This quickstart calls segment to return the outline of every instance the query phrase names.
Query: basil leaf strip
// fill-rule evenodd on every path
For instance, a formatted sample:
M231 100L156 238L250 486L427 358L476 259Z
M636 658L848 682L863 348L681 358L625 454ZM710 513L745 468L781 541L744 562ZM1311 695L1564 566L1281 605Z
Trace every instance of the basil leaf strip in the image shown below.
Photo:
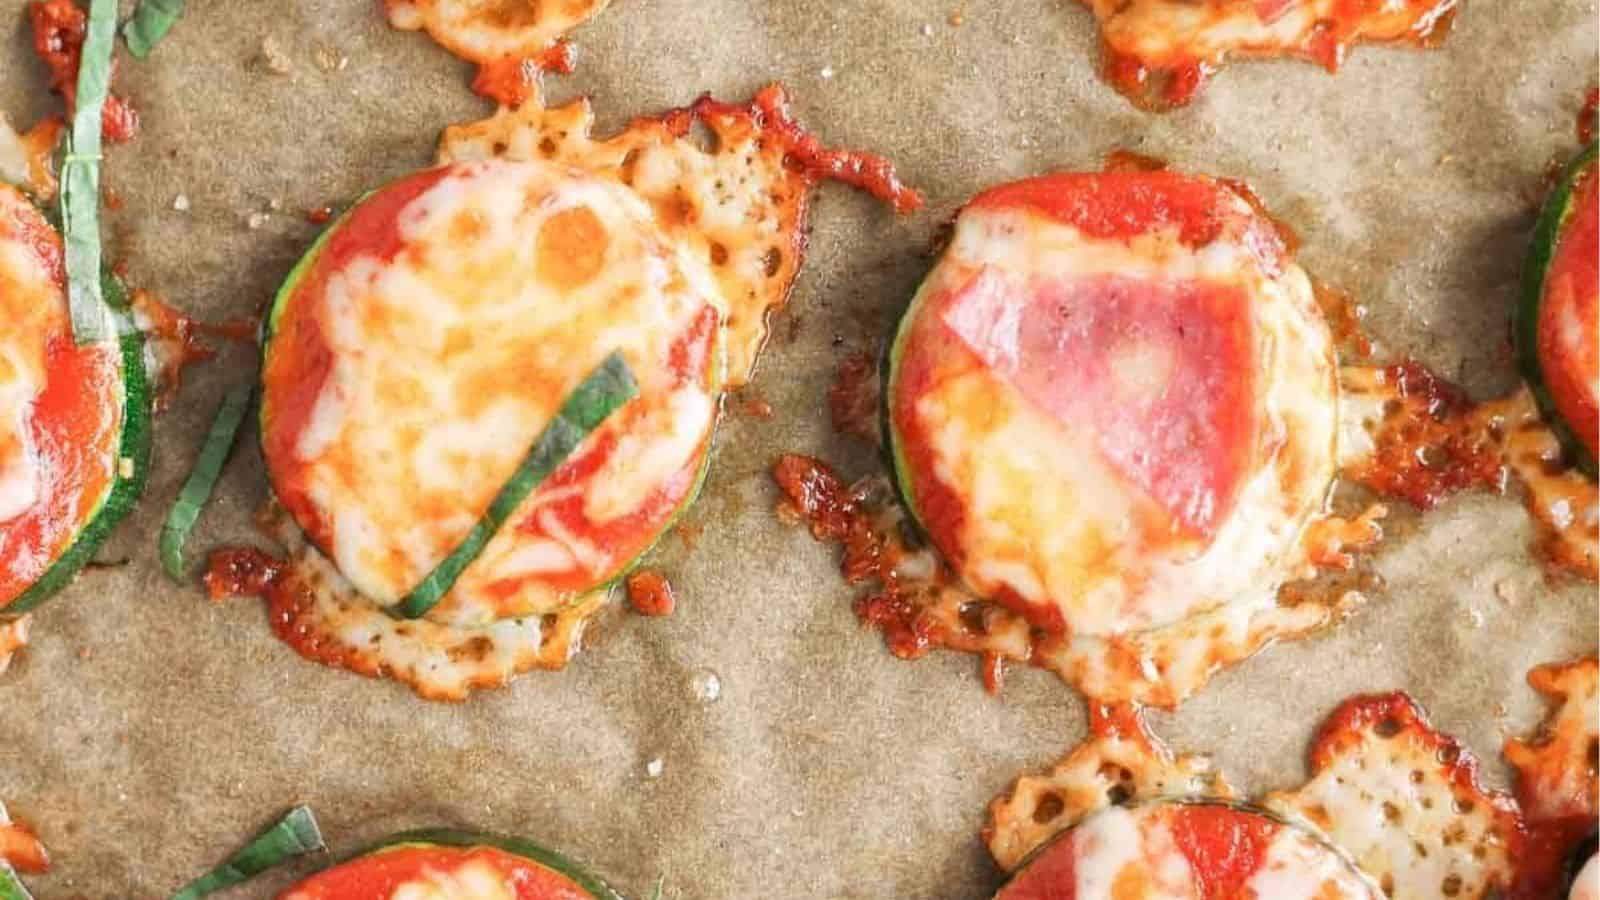
M254 389L250 386L241 386L230 392L225 398L210 429L193 469L181 489L164 523L159 540L160 558L168 575L179 581L184 580L186 567L183 556L183 547L199 517L201 510L211 497L223 467L236 441L239 428L250 405Z
M144 59L177 21L184 9L184 0L141 0L123 29L123 36L130 52L137 58Z
M33 900L32 896L11 867L3 862L0 862L0 900Z
M408 619L422 616L438 603L526 497L555 470L600 423L639 392L636 381L619 352L614 351L576 387L481 518L453 552L431 572L399 603L400 614Z
M76 104L61 173L59 194L70 317L75 340L79 345L100 342L110 337L112 329L101 288L101 249L98 216L102 123L103 108L108 94L117 11L116 0L91 0L77 81Z
M269 869L297 856L325 850L326 846L311 810L305 806L297 806L284 815L279 821L217 867L184 887L170 900L197 900L221 889L242 883Z

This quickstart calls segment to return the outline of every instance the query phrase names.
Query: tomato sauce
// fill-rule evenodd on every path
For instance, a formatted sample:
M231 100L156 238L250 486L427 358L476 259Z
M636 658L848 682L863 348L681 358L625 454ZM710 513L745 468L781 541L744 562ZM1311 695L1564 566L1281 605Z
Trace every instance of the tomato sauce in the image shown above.
M1222 182L1166 170L1131 170L1121 168L1099 173L1059 173L1008 183L982 192L969 203L972 208L1027 208L1075 228L1088 237L1101 240L1130 239L1158 229L1177 227L1181 244L1194 248L1205 247L1220 237L1226 224L1239 218L1235 204L1239 194ZM1276 271L1287 249L1270 223L1255 220L1246 225L1245 243L1257 252L1268 271Z
M466 848L424 845L404 845L370 853L315 875L278 896L280 900L387 900L408 883L438 885L440 876L460 871L466 867L486 868L501 876L516 900L591 900L591 895L568 877L525 858L491 847Z
M635 612L643 616L656 617L670 616L675 610L677 600L674 588L664 575L652 570L640 570L629 576L626 583L628 598Z
M87 24L87 14L72 0L35 0L28 9L33 32L33 49L50 71L50 87L61 94L70 112L75 105L79 65ZM136 110L123 98L111 94L106 100L102 114L102 130L105 140L111 143L127 142L138 134L139 118Z
M790 108L787 94L781 86L774 84L763 89L747 104L725 103L704 95L689 107L669 111L658 117L676 137L684 137L697 119L733 117L747 119L786 150L786 161L791 169L801 174L808 184L821 180L835 180L858 188L887 203L899 213L909 213L921 208L924 202L921 194L901 182L892 163L877 154L828 147L797 122Z
M572 44L565 40L561 40L533 57L509 57L481 65L471 85L474 93L508 107L518 107L537 94L540 77L546 72L569 74L575 70L576 52Z
M44 336L46 384L34 402L28 422L41 476L38 497L30 509L0 524L0 610L27 590L61 556L104 501L116 479L120 462L117 455L123 421L120 345L114 344L76 345L67 317L62 315L58 332ZM64 265L60 238L33 207L13 192L0 195L0 240L20 241L30 247L62 290L57 296L64 309L66 303Z

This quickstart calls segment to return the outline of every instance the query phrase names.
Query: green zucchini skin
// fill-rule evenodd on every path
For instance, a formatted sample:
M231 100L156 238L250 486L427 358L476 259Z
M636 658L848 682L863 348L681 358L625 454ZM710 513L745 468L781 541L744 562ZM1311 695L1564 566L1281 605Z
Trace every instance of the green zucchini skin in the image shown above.
M595 900L627 900L602 880L568 857L535 843L522 839L455 829L422 829L394 835L357 855L363 857L389 849L408 846L434 846L458 848L490 847L521 857L561 875L573 882Z
M1564 228L1573 210L1574 191L1585 172L1596 165L1599 142L1591 142L1566 168L1557 184L1547 197L1536 224L1523 275L1524 291L1513 325L1514 340L1518 366L1545 420L1580 469L1594 479L1597 474L1597 461L1559 413L1547 383L1538 352L1538 330L1546 279Z
M20 615L36 608L65 587L94 556L115 527L136 505L147 484L151 451L151 419L153 412L153 390L144 359L145 340L130 319L125 289L114 275L104 274L102 278L104 292L118 322L122 382L124 389L123 420L117 448L118 460L110 491L62 555L28 589L0 609L0 616Z
M917 538L925 544L932 544L910 489L911 480L909 466L900 449L901 442L894 428L891 414L898 369L912 325L922 305L923 295L920 287L898 319L892 340L885 347L880 363L880 419L883 438L883 458L893 487L902 504L909 513L909 521Z

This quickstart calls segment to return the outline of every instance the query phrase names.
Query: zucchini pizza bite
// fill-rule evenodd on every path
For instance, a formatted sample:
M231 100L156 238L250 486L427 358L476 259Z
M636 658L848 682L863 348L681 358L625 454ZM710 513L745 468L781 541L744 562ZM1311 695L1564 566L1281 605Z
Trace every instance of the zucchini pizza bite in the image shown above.
M385 606L397 605L464 540L581 381L617 352L637 384L637 395L583 440L580 448L488 538L434 611L434 621L474 625L512 617L554 615L615 579L651 544L695 494L707 460L723 375L718 298L706 263L691 258L655 224L646 204L621 185L544 162L485 161L433 168L376 190L332 226L289 277L269 315L262 368L261 443L275 495L300 528L360 593Z
M981 193L962 210L949 245L906 309L890 349L885 387L886 429L896 482L917 525L965 584L980 597L999 602L1048 634L1110 637L1166 626L1227 605L1269 603L1281 584L1307 570L1304 533L1323 510L1335 471L1338 389L1333 343L1305 273L1295 265L1275 228L1235 188L1214 179L1166 171L1047 175Z
M1545 419L1577 466L1593 479L1600 447L1600 177L1597 173L1597 143L1591 142L1563 172L1539 216L1527 265L1525 294L1515 325L1518 361Z
M920 202L879 158L826 149L791 119L782 92L772 87L747 106L710 101L634 123L613 139L592 139L586 101L548 111L535 99L488 120L447 130L437 166L374 190L332 224L288 277L266 321L261 382L261 445L274 494L286 516L287 565L246 550L218 553L207 578L214 594L265 593L275 631L308 658L374 675L391 675L429 697L454 699L532 668L560 668L576 650L585 623L606 601L606 593L692 502L705 472L723 391L749 380L773 310L782 305L802 259L807 190L824 176L861 185L904 210ZM708 149L687 135L703 121L717 142ZM565 435L563 455L547 453L546 440Z
M15 618L31 611L66 585L93 556L114 526L126 515L142 491L148 469L151 395L142 334L132 326L119 281L108 275L101 281L116 332L107 339L80 343L73 337L62 238L30 199L11 185L0 184L0 347L0 644L26 627ZM0 645L1 659L13 648Z
M449 830L426 830L397 835L361 855L318 873L277 895L280 900L484 900L623 900L622 896L577 863L556 852L524 840Z

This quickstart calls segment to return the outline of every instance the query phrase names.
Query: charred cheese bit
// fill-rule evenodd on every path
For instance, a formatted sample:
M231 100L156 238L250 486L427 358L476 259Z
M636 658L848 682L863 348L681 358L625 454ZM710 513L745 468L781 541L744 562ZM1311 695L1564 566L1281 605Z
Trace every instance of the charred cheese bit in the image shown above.
M606 603L604 594L591 594L560 610L539 616L508 618L477 624L446 624L427 619L399 620L351 587L327 559L305 543L304 535L290 523L277 521L272 529L290 550L286 560L269 564L274 570L254 584L236 586L240 593L258 593L267 600L270 622L276 635L306 659L374 678L390 678L405 684L426 700L463 701L474 690L500 687L527 671L562 669L578 651L587 621Z
M423 30L452 53L473 62L486 65L507 58L516 59L531 58L550 47L566 33L602 12L611 0L383 0L389 23L396 28L406 30Z
M1475 404L1461 391L1413 362L1384 366L1345 366L1340 373L1343 403L1340 426L1341 476L1427 509L1456 491L1476 487L1502 491L1512 475L1524 486L1524 504L1536 522L1541 536L1540 554L1553 566L1593 580L1600 578L1600 486L1569 463L1557 437L1540 415L1531 393L1524 388L1505 398Z
M1395 900L1435 900L1440 897L1483 898L1508 891L1516 880L1524 824L1512 799L1481 786L1476 760L1454 740L1434 730L1416 704L1402 693L1358 697L1346 702L1324 725L1311 751L1312 779L1301 788L1270 794L1265 801L1269 809L1313 824L1344 850Z
M841 568L849 584L872 582L872 589L855 601L856 612L863 620L883 630L892 653L911 660L938 646L1046 668L1087 694L1106 702L1124 702L1172 708L1201 690L1215 674L1246 659L1272 643L1298 638L1340 620L1366 601L1357 590L1313 591L1302 597L1260 597L1256 603L1235 603L1161 627L1114 637L1042 634L1017 612L972 595L933 551L908 547L904 541L905 514L888 483L878 476L847 487L829 467L814 459L794 455L782 457L773 472L791 508L808 522L815 538L840 542L845 550Z
M1195 755L1177 755L1151 734L1137 711L1132 707L1109 708L1093 706L1092 735L1047 774L1020 777L1011 791L990 804L990 822L984 833L985 842L1001 870L1014 871L1040 847L1097 812L1123 803L1166 797L1230 798L1234 792L1220 773L1212 769L1209 758Z
M263 373L262 418L266 458L276 494L305 531L360 593L383 605L395 603L460 543L579 380L613 350L621 352L639 383L640 394L592 433L556 472L523 502L432 613L436 622L482 627L498 619L565 613L615 577L651 544L695 491L709 448L721 379L714 286L703 263L689 257L658 228L648 207L620 186L553 164L490 160L423 172L379 191L337 224L291 278L272 317Z
M1531 822L1576 820L1585 831L1593 828L1600 811L1600 775L1595 768L1600 749L1600 687L1596 687L1600 671L1600 661L1593 657L1568 663L1539 666L1528 673L1529 684L1556 707L1535 738L1508 740L1504 749L1505 757L1519 772L1517 794L1522 807Z
M502 109L488 119L445 129L437 158L442 163L498 157L516 160L549 160L627 185L651 205L662 228L692 256L709 264L719 289L725 324L729 388L748 382L768 333L768 316L783 306L803 259L808 191L819 178L837 178L865 188L903 212L916 208L921 198L899 184L887 163L875 157L825 149L793 120L781 88L765 88L749 105L732 105L703 99L688 108L636 120L616 136L601 139L592 135L594 116L587 98L547 109L536 95L515 110ZM690 132L696 120L706 125L715 146L705 149Z
M1433 47L1445 37L1457 6L1456 0L1195 0L1083 0L1100 23L1104 53L1104 71L1107 79L1137 105L1158 110L1182 105L1192 100L1208 76L1231 54L1298 57L1314 61L1336 72L1349 48L1356 43L1386 43Z
M1275 232L1238 193L1212 180L1164 171L1051 176L997 188L975 199L958 218L952 242L911 303L892 350L889 419L897 473L914 512L935 545L975 593L1006 604L1046 631L1091 636L1119 636L1171 625L1218 608L1270 606L1281 583L1309 572L1302 533L1322 511L1333 474L1337 393L1331 340L1304 273L1290 261Z
M1043 851L996 895L996 900L1227 900L1244 896L1277 900L1376 900L1383 895L1339 853L1305 831L1251 811L1213 803L1160 803L1107 809L1093 815Z

